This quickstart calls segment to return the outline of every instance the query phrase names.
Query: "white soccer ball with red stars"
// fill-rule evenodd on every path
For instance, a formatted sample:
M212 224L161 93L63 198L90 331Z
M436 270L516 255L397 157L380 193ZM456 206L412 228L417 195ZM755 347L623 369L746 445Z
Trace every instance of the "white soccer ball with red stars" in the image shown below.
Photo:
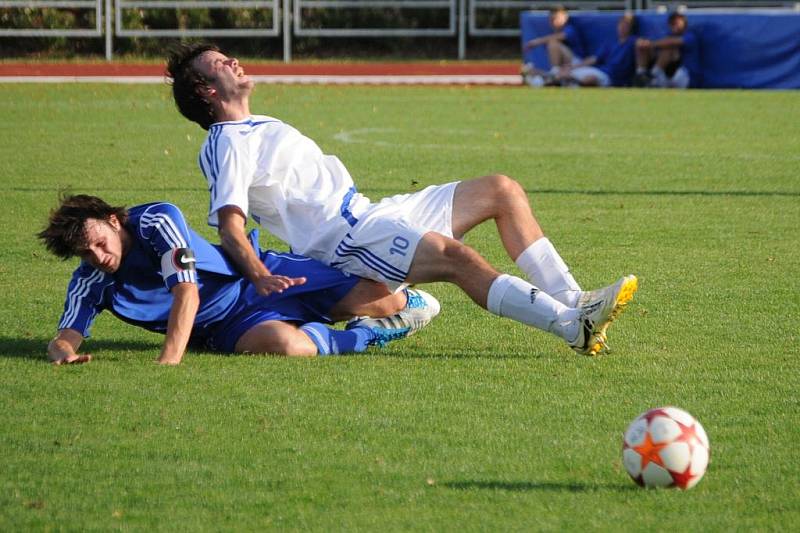
M685 411L675 407L664 407L649 410L635 419L625 432L623 442L623 464L628 473L637 484L644 487L676 487L682 489L688 489L696 485L704 475L709 461L710 444L706 433L700 423L691 415Z

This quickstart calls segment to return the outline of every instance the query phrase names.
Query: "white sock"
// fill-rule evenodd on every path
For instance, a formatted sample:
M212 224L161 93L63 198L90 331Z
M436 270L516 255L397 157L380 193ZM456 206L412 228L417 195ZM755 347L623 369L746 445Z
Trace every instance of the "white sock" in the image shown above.
M490 287L487 302L487 309L494 314L514 320L555 334L568 341L573 341L578 335L579 322L577 319L580 315L579 310L570 308L553 299L547 294L522 279L502 273L494 281Z
M569 271L568 267L547 237L542 237L533 243L519 255L515 262L528 277L531 282L556 300L569 307L575 307L581 290L579 285Z

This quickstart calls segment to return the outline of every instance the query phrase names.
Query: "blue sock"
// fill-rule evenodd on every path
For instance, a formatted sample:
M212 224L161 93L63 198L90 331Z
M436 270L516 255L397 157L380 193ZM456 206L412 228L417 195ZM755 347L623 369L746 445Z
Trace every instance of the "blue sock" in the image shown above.
M300 327L300 330L304 332L312 341L317 347L318 355L325 355L362 352L366 350L370 341L374 340L374 334L370 329L363 327L357 327L347 330L336 330L328 327L320 323L307 323Z

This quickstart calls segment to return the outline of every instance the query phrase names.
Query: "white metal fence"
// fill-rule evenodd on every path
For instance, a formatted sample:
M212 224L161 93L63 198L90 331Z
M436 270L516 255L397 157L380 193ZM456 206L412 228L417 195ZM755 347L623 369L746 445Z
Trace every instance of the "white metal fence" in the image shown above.
M142 37L238 37L270 38L283 37L283 56L286 63L291 60L292 37L454 37L458 37L458 58L466 58L467 37L474 38L519 35L518 13L527 10L546 10L558 3L572 10L589 9L637 10L651 8L676 8L677 2L670 0L372 0L0 0L0 9L61 10L93 12L94 27L68 28L0 27L0 37L105 37L106 58L110 60L113 54L113 38ZM174 10L183 15L194 10L264 10L270 12L264 19L270 23L262 26L227 28L190 27L184 23L172 28L155 29L127 27L125 14L131 12L143 18L149 10ZM402 13L411 10L416 14L430 14L430 25L414 26L400 24L376 27L369 25L324 25L324 13L334 11L351 11L357 16L380 8ZM774 7L800 10L800 3L796 0L677 0L681 5L690 8L727 7ZM506 24L485 24L486 20L496 20L501 14L506 16ZM309 25L309 19L316 21L315 25Z
M42 9L90 11L94 11L95 24L93 28L0 28L0 36L9 37L101 37L103 33L102 23L103 19L103 0L39 0L35 1L29 0L1 0L0 9Z

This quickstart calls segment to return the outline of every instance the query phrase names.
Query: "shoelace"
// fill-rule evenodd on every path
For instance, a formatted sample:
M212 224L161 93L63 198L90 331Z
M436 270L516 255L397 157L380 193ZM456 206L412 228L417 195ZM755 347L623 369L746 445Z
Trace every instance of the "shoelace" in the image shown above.
M408 326L407 328L395 329L391 329L377 328L373 329L373 332L376 336L373 342L377 346L381 347L385 346L388 342L405 337L409 330Z
M423 308L427 306L426 302L422 296L416 293L412 293L406 290L407 299L407 303L405 307L414 309L417 308Z

